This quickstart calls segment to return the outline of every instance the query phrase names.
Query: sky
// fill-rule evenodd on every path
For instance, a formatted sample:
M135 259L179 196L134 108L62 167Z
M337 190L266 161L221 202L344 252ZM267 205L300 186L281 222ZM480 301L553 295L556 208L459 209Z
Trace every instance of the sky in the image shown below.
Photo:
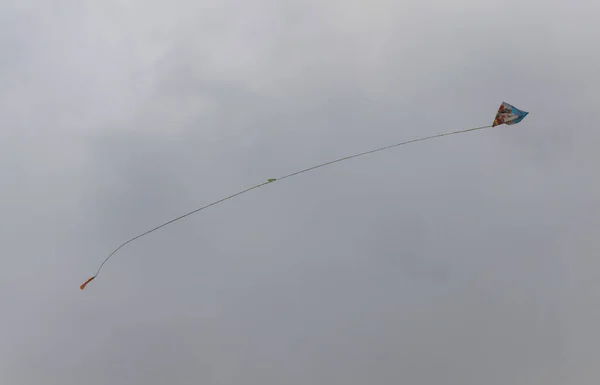
M600 53L597 49L599 5L594 1L481 1L303 0L87 1L50 1L0 1L0 159L2 166L0 260L0 381L10 385L249 384L273 385L336 384L579 385L596 384L600 373L600 306L600 181L598 177L600 134L597 123ZM122 242L174 217L261 182L340 157L423 136L490 124L503 100L531 113L519 124L421 142L315 170L259 189L170 225L121 249L84 292L78 286L95 272L102 260Z

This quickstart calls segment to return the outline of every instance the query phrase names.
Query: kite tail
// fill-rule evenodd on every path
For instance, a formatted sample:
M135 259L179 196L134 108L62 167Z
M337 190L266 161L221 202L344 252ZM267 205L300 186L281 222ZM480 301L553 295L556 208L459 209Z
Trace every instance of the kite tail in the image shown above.
M87 285L88 284L97 277L95 276L93 276L90 278L79 287L81 288L79 289L84 290Z

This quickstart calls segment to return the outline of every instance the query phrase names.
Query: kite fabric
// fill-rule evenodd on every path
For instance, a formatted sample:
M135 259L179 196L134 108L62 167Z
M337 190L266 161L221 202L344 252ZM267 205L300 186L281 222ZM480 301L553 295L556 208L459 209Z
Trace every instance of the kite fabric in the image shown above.
M492 127L499 125L504 124L510 125L518 123L525 118L528 114L528 112L522 111L507 103L503 102L500 106L494 121Z
M507 103L503 102L499 109L492 125L466 129L419 138L387 146L364 152L341 158L298 171L281 177L268 179L267 181L241 191L199 208L173 219L130 239L122 244L109 254L100 265L95 274L80 286L80 290L84 290L89 283L97 277L105 264L110 258L122 248L128 244L138 239L170 224L205 209L269 184L285 179L319 168L350 159L381 151L400 146L421 141L447 136L465 133L493 127L503 124L511 125L521 122L529 112L522 111Z

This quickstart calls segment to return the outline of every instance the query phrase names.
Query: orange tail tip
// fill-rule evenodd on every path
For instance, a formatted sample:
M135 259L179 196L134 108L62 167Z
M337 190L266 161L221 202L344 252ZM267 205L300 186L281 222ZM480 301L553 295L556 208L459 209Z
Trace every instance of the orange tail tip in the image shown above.
M88 279L85 283L83 283L80 287L81 290L84 290L88 283L90 283L94 278L95 280L95 276L92 276L92 277Z

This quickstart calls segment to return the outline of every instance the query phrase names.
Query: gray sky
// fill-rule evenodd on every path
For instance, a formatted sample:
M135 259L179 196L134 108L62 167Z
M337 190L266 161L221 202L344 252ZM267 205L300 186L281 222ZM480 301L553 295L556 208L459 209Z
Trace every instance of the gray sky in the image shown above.
M600 183L598 176L600 134L597 125L600 54L597 48L599 6L593 1L394 1L390 0L252 1L63 1L0 1L0 157L2 164L0 296L0 383L17 385L236 384L382 384L533 385L596 384L599 376L600 266ZM531 112L522 124L412 145L343 163L255 191L166 228L124 248L105 267L101 276L82 293L78 288L110 251L127 239L180 214L270 178L342 156L425 135L489 124L502 100Z

